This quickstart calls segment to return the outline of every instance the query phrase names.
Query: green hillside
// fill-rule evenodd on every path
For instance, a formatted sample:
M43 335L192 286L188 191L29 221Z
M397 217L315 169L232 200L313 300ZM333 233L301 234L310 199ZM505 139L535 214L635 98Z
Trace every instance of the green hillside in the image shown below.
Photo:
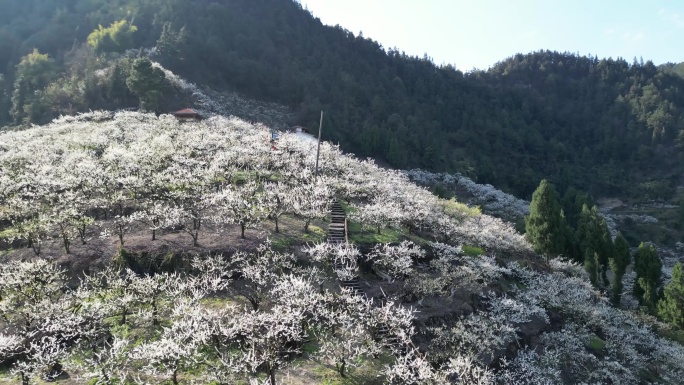
M185 106L171 90L142 83L154 92L132 91L127 80L134 65L119 56L127 49L158 47L152 59L195 83L219 90L234 90L250 97L286 105L296 115L295 123L315 128L321 109L326 111L324 138L339 143L344 150L381 159L398 168L414 168L461 173L527 199L542 177L554 181L563 192L569 185L596 195L642 195L654 183L663 198L670 198L681 176L681 150L677 146L683 121L684 83L673 65L658 68L648 61L584 57L573 54L544 51L510 57L486 70L463 73L450 66L437 66L428 58L411 57L339 27L326 27L297 3L289 0L233 0L217 2L170 0L74 0L59 2L29 0L5 5L0 20L0 86L5 90L0 102L0 123L46 122L59 114L100 108L143 107L161 112ZM50 57L40 66L17 66L34 48ZM99 30L88 45L88 36Z

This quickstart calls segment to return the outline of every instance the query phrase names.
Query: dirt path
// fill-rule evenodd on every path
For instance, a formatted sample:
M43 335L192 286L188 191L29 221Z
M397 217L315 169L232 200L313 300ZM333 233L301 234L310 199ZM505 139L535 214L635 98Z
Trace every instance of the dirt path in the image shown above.
M610 211L618 207L624 206L624 202L617 198L602 198L597 200L597 205L600 211Z

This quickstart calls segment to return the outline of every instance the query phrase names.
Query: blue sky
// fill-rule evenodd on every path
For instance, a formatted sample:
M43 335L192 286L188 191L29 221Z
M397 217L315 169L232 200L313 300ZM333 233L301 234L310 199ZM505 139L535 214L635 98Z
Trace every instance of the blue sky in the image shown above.
M301 4L327 25L340 25L356 34L362 31L364 36L377 41L387 49L393 47L412 55L422 56L426 53L438 64L452 64L462 70L483 69L514 54L546 49L603 57L622 57L631 62L634 57L650 60L657 64L684 61L684 1L674 0L499 0L300 0Z

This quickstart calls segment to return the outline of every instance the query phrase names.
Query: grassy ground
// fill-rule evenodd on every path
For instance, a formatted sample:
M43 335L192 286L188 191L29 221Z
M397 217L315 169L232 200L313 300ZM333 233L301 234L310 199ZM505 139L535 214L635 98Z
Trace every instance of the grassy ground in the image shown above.
M384 366L390 364L394 361L394 357L389 354L384 354L375 359L364 360L358 363L356 367L349 367L345 377L341 377L336 369L334 364L308 360L303 360L291 368L283 372L279 380L285 385L312 385L316 384L333 385L381 385L385 383L384 378L378 375Z
M264 225L265 229L269 232L268 236L271 241L274 248L279 251L283 251L290 250L294 247L304 245L310 243L316 243L325 241L327 234L327 223L320 221L315 221L309 225L309 233L304 232L304 221L289 215L285 215L279 219L279 226L280 232L275 233L275 224L270 221Z

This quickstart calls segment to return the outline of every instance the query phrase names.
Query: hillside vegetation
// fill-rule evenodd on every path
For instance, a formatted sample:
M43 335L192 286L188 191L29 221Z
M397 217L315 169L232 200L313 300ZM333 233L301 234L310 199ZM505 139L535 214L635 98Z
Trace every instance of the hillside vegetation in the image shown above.
M0 231L9 244L3 245L0 279L0 377L32 385L50 377L66 383L202 383L477 384L642 383L649 382L680 383L684 370L684 347L654 333L656 324L614 307L591 284L583 268L570 263L539 258L512 226L452 200L448 202L409 182L405 174L380 168L368 161L360 161L325 142L321 149L320 175L314 176L315 149L293 135L284 135L272 147L269 128L219 116L197 123L181 123L169 115L99 112L59 119L48 125L0 134ZM385 241L352 233L352 242L337 244L304 237L279 244L267 240L254 244L210 238L216 233L248 239L261 239L255 229L273 238L296 223L300 234L315 233L325 222L333 200L343 203L354 231L393 237ZM120 246L115 255L88 254L89 246L101 241ZM74 257L103 259L80 270L69 264ZM149 257L157 244L174 239L163 258ZM147 238L133 253L127 245L140 238ZM55 262L68 263L66 272Z
M340 144L343 150L382 159L398 169L418 167L434 171L456 172L528 199L541 178L552 180L562 193L569 185L596 195L623 195L639 198L656 194L658 199L670 199L680 182L682 167L680 143L684 82L676 64L657 68L652 62L634 59L585 57L567 53L543 51L507 58L487 69L464 73L449 65L437 66L427 57L412 57L339 27L326 27L294 0L234 0L210 3L180 0L72 0L59 2L30 0L5 4L0 20L0 88L5 89L0 101L0 121L44 123L63 113L140 106L161 112L186 106L186 101L152 82L131 87L131 74L144 69L119 56L128 49L157 48L149 53L164 66L198 84L228 90L287 106L294 112L296 123L315 128L321 109L326 111L324 138ZM46 60L21 60L36 48Z

